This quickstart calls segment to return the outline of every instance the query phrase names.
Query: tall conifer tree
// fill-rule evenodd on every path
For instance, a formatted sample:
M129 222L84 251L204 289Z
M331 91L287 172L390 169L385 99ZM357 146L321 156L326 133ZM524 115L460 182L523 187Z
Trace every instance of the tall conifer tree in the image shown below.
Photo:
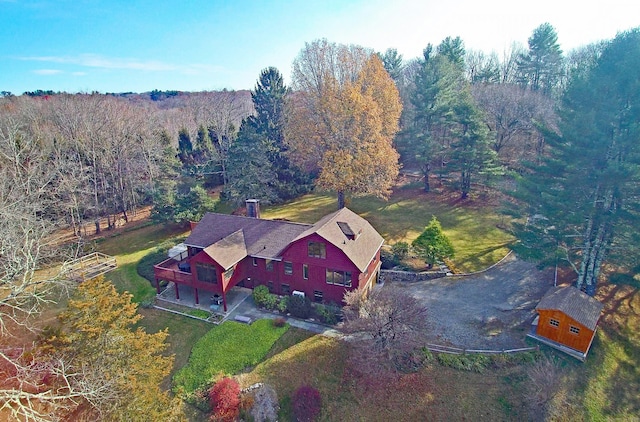
M640 168L640 86L640 30L636 29L619 35L605 47L601 56L590 70L577 74L570 84L563 98L560 116L559 134L548 133L550 155L541 166L530 167L531 173L522 179L515 196L524 206L522 210L523 223L516 226L517 243L516 250L522 254L539 260L544 264L552 264L558 260L564 261L574 269L576 274L576 286L591 295L595 293L600 270L612 251L628 250L634 245L625 243L619 227L633 227L639 220Z

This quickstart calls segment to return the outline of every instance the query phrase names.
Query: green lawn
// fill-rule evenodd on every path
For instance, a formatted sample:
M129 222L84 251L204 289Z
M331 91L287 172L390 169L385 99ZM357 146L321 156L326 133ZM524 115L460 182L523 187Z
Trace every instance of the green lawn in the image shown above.
M288 330L289 326L275 327L272 320L259 320L249 325L232 321L228 321L211 330L194 345L187 365L178 371L173 378L174 391L183 396L187 396L210 383L219 374L229 375L237 373L262 361L276 341Z
M523 378L524 366L518 365L489 370L481 374L443 367L436 363L428 365L416 373L400 375L396 378L381 378L374 374L368 379L364 380L354 376L348 369L347 343L318 335L306 339L263 362L250 373L243 376L243 385L262 382L272 385L276 389L282 407L280 420L290 420L289 405L292 395L300 385L307 384L317 389L322 396L322 411L319 419L325 421L342 421L346 420L363 421L475 420L527 420Z
M139 308L138 312L144 317L138 324L138 325L144 328L147 333L154 333L167 328L169 333L167 341L168 347L166 351L166 355L174 355L175 358L172 371L163 383L162 388L169 390L171 378L177 370L183 367L187 364L193 345L215 326L209 323L197 320L168 312L155 309L145 309Z
M118 265L117 269L107 274L106 278L112 281L119 292L128 291L133 295L133 301L137 303L153 299L156 291L149 281L140 276L137 272L137 264L140 259L153 250L164 241L184 234L184 230L158 225L150 225L98 241L95 246L98 251L115 256Z
M483 204L481 200L476 200L472 203L459 204L454 200L442 202L447 199L436 193L425 193L418 188L410 186L395 191L388 201L372 197L354 198L349 202L348 207L368 220L381 234L388 243L392 244L399 241L411 242L420 234L434 214L441 223L445 234L451 239L457 254L453 261L457 269L463 272L471 272L483 269L504 257L509 251L508 244L514 239L508 233L498 228L504 217L498 214L493 206ZM263 218L281 218L299 222L314 223L327 214L335 211L337 204L335 197L327 194L308 194L290 203L273 207L266 207L262 212Z
M584 367L579 370L573 380L568 385L568 390L576 390L580 408L584 410L584 420L639 420L640 410L640 295L637 289L630 286L618 285L600 286L598 299L606 303L595 340Z

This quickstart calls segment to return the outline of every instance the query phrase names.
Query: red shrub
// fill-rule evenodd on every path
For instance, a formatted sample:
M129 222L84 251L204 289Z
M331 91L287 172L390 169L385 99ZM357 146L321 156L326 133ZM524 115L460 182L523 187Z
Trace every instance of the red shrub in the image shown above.
M296 391L292 399L292 408L294 416L298 422L311 422L315 420L319 414L321 409L321 397L319 391L312 387L307 385L301 385Z
M209 400L212 410L211 420L218 422L232 422L238 417L240 405L240 388L238 382L234 379L225 377L216 383L209 391Z

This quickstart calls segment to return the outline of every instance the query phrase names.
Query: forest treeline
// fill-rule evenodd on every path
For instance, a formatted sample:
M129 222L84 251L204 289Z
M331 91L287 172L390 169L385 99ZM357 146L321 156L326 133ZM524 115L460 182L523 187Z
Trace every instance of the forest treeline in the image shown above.
M53 221L62 221L80 232L82 225L92 221L99 232L98 219L107 217L110 227L142 205L155 203L158 221L184 221L198 216L188 211L207 199L201 188L223 185L226 198L240 205L248 197L258 197L266 203L283 202L309 190L319 180L321 187L349 195L387 193L399 167L422 170L427 191L430 172L462 174L458 187L465 196L474 182L484 181L504 169L520 170L522 162L543 154L544 139L537 127L555 125L554 101L562 91L569 74L587 65L599 48L591 45L563 57L553 28L543 24L533 35L528 49L515 46L502 57L465 50L461 38L448 38L436 47L426 46L423 57L404 61L393 48L382 53L355 46L338 46L323 40L308 44L296 60L297 68L292 86L287 88L277 68L264 69L253 91L185 93L155 90L146 94L69 94L38 90L16 97L5 91L0 99L0 119L4 155L2 165L8 180L31 180L35 171L41 188L44 214ZM392 78L393 84L365 87L380 79L372 72L358 82L356 76L369 57L380 57L383 68ZM367 101L360 98L365 90L400 96L386 103L378 116L367 115ZM318 82L318 98L312 99L313 86L305 86L305 72L312 74L315 67L327 73ZM327 70L314 54L332 49L334 69ZM303 123L329 122L322 134L312 135ZM354 139L375 138L374 131L386 139L364 148ZM352 118L358 122L348 127L347 115L359 107L362 113ZM328 79L336 80L341 92L328 90ZM347 93L343 86L347 81L360 84ZM317 116L304 116L299 110L317 110ZM304 101L315 101L314 107L297 107ZM356 133L368 121L368 133ZM370 103L383 104L380 98L369 98ZM374 167L379 170L366 176L366 169ZM345 154L345 145L350 144L352 154ZM336 130L337 122L345 124ZM374 128L382 123L384 130Z

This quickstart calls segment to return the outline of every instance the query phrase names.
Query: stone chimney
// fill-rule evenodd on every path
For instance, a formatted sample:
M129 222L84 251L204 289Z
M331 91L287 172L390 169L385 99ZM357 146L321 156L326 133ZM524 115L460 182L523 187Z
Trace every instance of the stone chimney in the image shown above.
M246 204L247 216L253 218L260 218L260 213L259 200L255 199L246 199Z

